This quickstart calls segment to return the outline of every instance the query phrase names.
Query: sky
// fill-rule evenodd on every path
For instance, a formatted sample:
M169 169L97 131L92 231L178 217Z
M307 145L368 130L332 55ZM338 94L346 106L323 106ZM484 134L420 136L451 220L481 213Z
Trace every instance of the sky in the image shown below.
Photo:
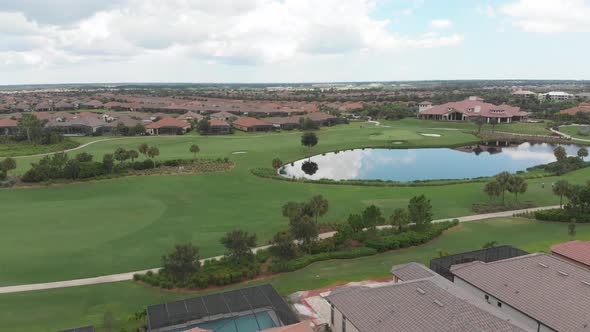
M0 85L19 84L127 82L162 82L237 83L372 81L462 79L590 79L590 42L590 0L233 0L0 0Z

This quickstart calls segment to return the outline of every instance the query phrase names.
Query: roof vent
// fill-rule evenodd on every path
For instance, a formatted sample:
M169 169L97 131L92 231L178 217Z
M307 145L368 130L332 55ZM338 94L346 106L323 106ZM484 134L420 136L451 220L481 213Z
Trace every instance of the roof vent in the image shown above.
M537 264L545 268L548 268L548 265L541 263L539 263Z
M425 295L426 292L422 289L420 288L416 288L416 291L422 295Z
M590 282L585 281L581 281L582 283L588 286L590 286Z
M444 305L443 303L438 300L434 300L434 303L438 305L439 307L443 307Z
M558 273L564 276L568 276L568 273L562 271L558 271Z

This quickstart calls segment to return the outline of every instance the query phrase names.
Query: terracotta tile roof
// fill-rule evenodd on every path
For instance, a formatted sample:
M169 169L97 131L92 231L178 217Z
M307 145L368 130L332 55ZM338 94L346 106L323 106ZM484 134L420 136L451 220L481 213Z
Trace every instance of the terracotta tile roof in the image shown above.
M240 118L234 121L233 124L239 126L245 127L262 126L268 126L272 125L266 122L255 118L249 117L243 117L245 118Z
M583 105L581 104L578 106L562 110L558 113L566 114L575 115L579 112L590 113L590 105Z
M552 246L551 247L551 251L556 254L560 255L572 260L588 266L590 267L590 241L570 241Z
M451 273L486 293L492 295L500 301L522 312L556 331L588 331L590 327L590 271L556 257L542 253L538 253L487 263L479 261L451 266Z
M209 122L211 126L225 126L229 127L229 124L226 122L221 120L215 119L210 119Z
M468 99L458 102L451 102L439 105L435 105L430 108L423 111L419 114L432 115L443 115L452 112L458 112L466 115L470 117L476 117L480 116L489 117L503 118L517 116L527 116L528 113L520 110L520 108L508 105L496 105L484 102L478 99Z
M17 125L17 121L15 120L10 119L6 118L7 119L0 119L0 127L16 127Z
M187 122L182 120L178 120L174 118L170 117L165 117L160 120L156 122L150 124L146 126L146 128L151 129L156 129L164 127L174 127L185 128L190 128L190 124Z

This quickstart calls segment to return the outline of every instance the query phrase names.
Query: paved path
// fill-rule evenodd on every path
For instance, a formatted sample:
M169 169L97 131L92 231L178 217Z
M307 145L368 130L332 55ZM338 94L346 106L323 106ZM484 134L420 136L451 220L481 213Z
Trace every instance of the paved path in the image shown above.
M66 150L56 151L44 153L29 155L15 156L11 158L17 159L22 158L24 158L37 157L51 155L58 153L66 153L84 148L92 144L107 141L118 139L119 138L109 138L105 139L101 139L83 144L80 145L74 148L68 149Z
M42 290L99 284L115 282L132 280L134 274L142 274L149 271L156 272L161 268L155 268L138 271L130 272L87 278L54 282L31 284L0 287L0 294ZM461 222L467 222L502 217L510 217L516 214L535 211L559 208L559 205L548 206L533 208L474 215L455 218L449 218L433 220L433 223L438 223L454 219L457 219ZM333 237L336 232L326 232L319 235L320 240ZM254 252L260 250L269 248L271 246L268 245L256 248L255 247ZM220 258L223 256L217 256L201 260L202 263L207 260ZM387 225L377 227L381 229L392 227Z
M552 128L549 129L554 133L559 135L567 139L575 141L588 142L590 142L590 139L582 139L574 137L559 131Z

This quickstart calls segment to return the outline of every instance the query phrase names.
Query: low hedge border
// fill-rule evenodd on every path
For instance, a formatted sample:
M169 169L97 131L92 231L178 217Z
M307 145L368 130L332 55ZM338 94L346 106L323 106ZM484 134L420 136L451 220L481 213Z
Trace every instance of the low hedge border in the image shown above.
M315 262L316 262L334 259L350 259L374 255L378 252L376 249L365 247L360 247L349 250L341 251L327 252L304 256L288 261L277 261L273 262L269 269L272 272L292 272L303 268Z
M459 224L458 220L444 222L433 224L426 230L420 231L420 232L412 230L397 234L380 237L373 239L369 239L364 243L367 247L372 248L380 252L410 247L413 246L423 244L441 235L446 230Z
M543 221L566 222L570 222L575 219L579 223L590 223L590 213L585 213L563 209L551 209L547 210L538 211L534 212L535 219Z

